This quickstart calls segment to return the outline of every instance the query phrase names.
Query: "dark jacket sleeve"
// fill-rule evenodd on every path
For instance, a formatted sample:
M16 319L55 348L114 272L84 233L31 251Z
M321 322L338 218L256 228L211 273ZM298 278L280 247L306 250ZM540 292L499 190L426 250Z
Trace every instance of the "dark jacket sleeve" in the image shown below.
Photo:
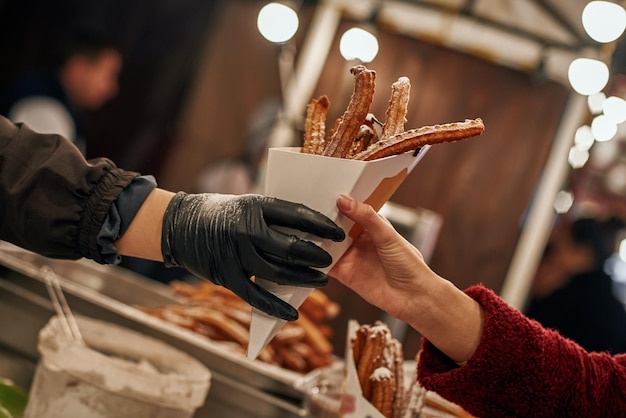
M128 184L140 174L119 169L111 160L103 158L86 161L80 152L69 140L54 134L37 134L21 123L16 125L0 116L0 239L11 242L21 247L50 257L74 259L86 257L103 263L97 241L97 236L112 204Z
M588 353L577 344L542 326L508 305L491 291L481 286L473 286L465 292L482 305L485 312L485 320L481 340L474 354L464 366L459 367L429 342L424 342L418 365L419 382L426 388L461 406L474 415L480 417L558 417L624 416L626 409L626 355L611 356L605 353Z

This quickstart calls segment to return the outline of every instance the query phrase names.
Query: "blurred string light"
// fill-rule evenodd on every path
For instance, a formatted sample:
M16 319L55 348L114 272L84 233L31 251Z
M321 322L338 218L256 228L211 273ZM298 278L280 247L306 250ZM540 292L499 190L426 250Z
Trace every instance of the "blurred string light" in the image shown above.
M606 98L605 94L603 92L599 92L595 94L589 95L587 99L589 111L593 114L599 114L603 112L603 103Z
M570 148L568 156L568 161L571 167L575 169L583 167L589 158L589 152L586 150L578 148L574 146Z
M568 78L572 87L577 93L588 96L587 101L590 112L594 117L590 125L583 125L575 132L574 145L570 150L568 160L573 169L582 167L589 160L589 151L594 142L603 142L610 141L616 134L618 130L617 125L626 121L626 101L618 97L612 96L607 98L602 91L607 84L610 76L609 68L603 61L587 58L578 58L573 60L568 69ZM585 7L582 13L582 24L588 35L595 41L601 43L608 43L617 40L623 33L626 28L626 11L621 5L606 1L591 1Z
M626 12L622 6L618 4L606 1L591 1L584 8L582 14L582 24L588 35L594 40L601 43L609 43L619 38L626 27Z
M365 29L358 27L354 27L349 29L342 35L339 46L341 55L348 61L356 59L364 63L369 63L376 57L379 47L378 41L375 35Z
M626 101L619 97L614 96L610 96L603 101L602 105L602 109L605 116L610 119L617 124L623 123L626 119Z
M291 8L285 4L273 2L266 5L259 11L257 22L258 29L262 36L271 42L276 43L284 43L289 41L295 34L299 26L299 19L297 13Z
M610 118L605 115L598 115L592 120L591 125L591 130L594 137L596 141L601 142L609 141L614 137L617 132L617 124Z
M583 125L576 130L575 136L574 143L577 148L584 151L588 151L593 144L595 140L593 134L589 125Z
M606 85L609 79L609 70L607 65L603 62L598 60L587 58L576 58L570 65L568 69L568 79L573 89L581 95L591 95L599 93Z
M285 4L277 2L272 2L264 6L259 12L257 20L257 27L262 36L273 43L286 43L294 36L298 29L299 21L296 11ZM340 54L348 61L355 60L359 60L364 63L368 63L372 61L378 53L379 47L378 41L375 35L371 32L362 27L354 27L345 31L340 40ZM376 17L373 15L372 20Z
M559 214L563 214L568 212L572 206L574 201L573 195L570 191L560 190L555 197L553 205L554 210Z

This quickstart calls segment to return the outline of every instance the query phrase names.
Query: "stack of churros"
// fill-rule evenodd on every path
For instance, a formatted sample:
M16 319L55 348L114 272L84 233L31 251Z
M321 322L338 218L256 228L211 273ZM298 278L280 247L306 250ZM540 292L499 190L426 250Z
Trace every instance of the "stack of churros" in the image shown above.
M401 77L391 85L391 94L383 123L379 122L370 111L375 89L376 72L358 64L350 70L354 77L354 89L346 110L341 117L337 119L328 137L326 137L326 122L330 101L325 95L311 101L307 108L302 152L306 153L333 157L368 161L417 150L426 145L463 140L483 133L485 127L481 118L467 119L462 122L449 123L404 130L410 95L410 80L406 77Z
M399 416L403 406L405 393L403 369L404 365L402 347L399 341L393 338L387 325L379 321L372 325L361 325L357 330L352 347L355 364L363 396L387 418Z
M363 397L369 401L385 418L396 418L435 417L439 416L463 418L473 418L470 414L457 405L450 402L433 392L425 390L416 380L411 381L411 376L404 376L404 362L402 345L397 339L393 338L387 325L380 320L372 325L361 325L356 331L356 335L351 339L353 357Z
M232 352L237 352L244 356L248 344L251 309L249 305L226 288L207 282L200 282L197 286L184 282L174 281L169 285L175 293L183 298L182 302L169 304L152 309L139 307L143 311L168 322L193 331L225 346ZM315 289L300 307L298 320L286 323L271 342L258 356L261 361L300 373L306 373L314 369L330 365L335 359L332 345L329 340L332 335L332 330L326 322L337 316L340 310L339 305L334 302L321 290Z

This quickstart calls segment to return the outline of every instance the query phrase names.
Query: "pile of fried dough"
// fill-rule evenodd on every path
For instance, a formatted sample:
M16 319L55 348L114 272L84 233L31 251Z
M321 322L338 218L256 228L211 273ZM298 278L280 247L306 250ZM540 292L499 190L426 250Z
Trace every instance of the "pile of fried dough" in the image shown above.
M179 303L175 303L151 309L143 307L138 307L144 312L202 335L227 346L229 350L245 355L249 339L249 328L251 316L251 309L249 305L229 290L207 281L194 285L185 282L175 281L170 284L171 289L184 299ZM259 355L259 360L300 373L306 373L314 369L330 365L335 359L332 345L329 340L332 335L332 329L326 323L340 313L339 305L330 300L324 292L316 288L299 308L299 318L295 321L286 323L278 333Z
M324 95L311 101L307 107L302 152L332 157L369 161L420 149L425 145L457 141L479 135L485 130L482 118L468 119L462 122L449 123L422 127L405 131L405 125L411 86L409 78L403 76L391 85L391 94L385 116L384 122L380 122L370 111L375 89L376 72L358 64L350 70L354 77L354 90L344 114L336 122L327 138L326 135L326 120L330 104L328 97Z

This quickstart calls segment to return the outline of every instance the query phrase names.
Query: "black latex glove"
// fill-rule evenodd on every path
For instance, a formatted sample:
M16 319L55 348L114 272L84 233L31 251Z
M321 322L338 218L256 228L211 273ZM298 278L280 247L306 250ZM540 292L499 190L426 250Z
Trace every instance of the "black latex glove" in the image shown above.
M250 194L246 195L197 194L191 195L180 192L174 196L165 213L163 221L162 252L166 266L181 266L196 275L228 288L252 306L270 315L287 320L298 319L298 312L291 306L250 280L253 275L277 283L308 287L320 287L327 284L328 278L325 274L314 269L329 266L333 260L329 254L313 243L274 229L270 225L283 226L314 234L322 238L342 241L345 237L344 231L325 216L303 205L273 198Z

